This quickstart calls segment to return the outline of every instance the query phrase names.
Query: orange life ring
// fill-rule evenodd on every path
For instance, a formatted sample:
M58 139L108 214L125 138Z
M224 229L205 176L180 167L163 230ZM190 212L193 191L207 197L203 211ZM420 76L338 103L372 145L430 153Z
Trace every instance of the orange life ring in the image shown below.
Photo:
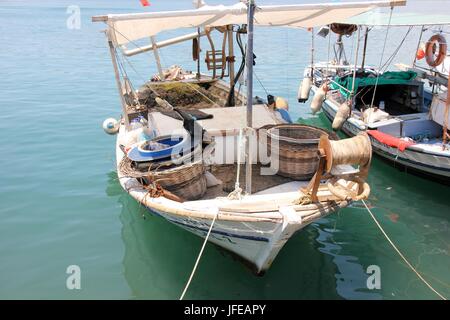
M426 51L425 49L426 57L426 61L429 66L434 67L435 67L441 64L444 60L446 56L447 52L447 44L445 38L440 34L436 34L431 37L428 41L426 45ZM439 46L439 48L437 56L435 55L437 50L437 46Z

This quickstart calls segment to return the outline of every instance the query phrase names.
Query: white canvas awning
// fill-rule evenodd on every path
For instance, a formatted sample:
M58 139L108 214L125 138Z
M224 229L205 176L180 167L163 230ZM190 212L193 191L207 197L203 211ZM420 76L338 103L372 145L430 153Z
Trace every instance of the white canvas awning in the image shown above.
M247 6L241 2L231 6L204 6L198 9L178 11L155 12L128 14L115 14L93 17L93 21L103 21L107 23L114 41L118 46L136 40L153 36L163 31L184 28L211 27L232 24L247 24ZM324 25L343 20L379 7L401 6L406 4L406 0L382 0L380 1L348 2L312 4L257 6L255 17L255 26L278 26L301 27L312 27Z

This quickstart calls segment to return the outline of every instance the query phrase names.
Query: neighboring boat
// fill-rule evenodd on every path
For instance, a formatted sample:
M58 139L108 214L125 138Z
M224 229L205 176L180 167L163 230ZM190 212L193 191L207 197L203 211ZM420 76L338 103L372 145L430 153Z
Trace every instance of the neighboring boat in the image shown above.
M338 38L334 47L335 56L333 61L313 63L306 68L298 98L301 103L307 101L310 88L314 96L310 106L314 113L321 109L335 130L341 130L351 137L365 131L369 134L374 152L398 166L427 176L444 183L450 183L450 148L448 130L450 118L449 111L450 97L448 89L450 57L447 57L447 46L443 32L433 35L426 43L420 44L424 36L424 30L436 25L440 28L450 25L450 16L442 15L438 16L416 15L398 13L390 17L381 15L372 20L366 15L346 20L347 24L333 24L320 30L319 34L323 35L335 33ZM374 26L383 26L387 29L399 26L411 26L405 38L414 26L419 24L421 28L418 51L412 53L413 66L397 64L398 71L387 71L385 66L381 71L376 67L364 65L369 31ZM357 41L353 65L347 61L341 37L350 35L365 39L362 49ZM425 57L428 66L420 66L418 60ZM363 38L361 30L366 31ZM380 44L380 53L384 45ZM431 88L424 86L428 82ZM389 66L390 56L386 63Z
M134 198L152 212L193 233L205 238L210 229L209 241L237 255L249 264L256 273L261 273L268 269L280 250L293 234L312 222L348 205L352 201L367 198L370 189L366 182L371 158L370 140L364 135L341 141L335 140L323 130L301 125L289 124L286 101L269 95L266 102L253 97L253 25L307 27L331 23L336 17L345 18L378 7L396 5L404 1L374 1L370 2L263 6L256 7L253 1L230 6L204 6L195 10L126 14L115 14L94 17L92 21L104 21L107 25L107 35L123 111L118 131L116 147L117 167L120 184ZM154 51L159 73L136 91L124 72L123 60L127 57L144 51ZM187 72L176 66L164 71L159 61L159 48L193 39L193 57L198 63L197 72ZM159 42L154 37L158 32L185 27L198 28L195 33ZM206 53L207 68L213 73L210 77L200 73L200 39L207 36L210 48ZM234 68L233 37L234 33L244 56L237 73ZM142 38L149 38L153 42L148 46L129 49L124 47ZM210 35L212 31L221 33L223 37L222 48L216 49ZM246 94L240 93L238 81L246 65ZM109 118L105 124L105 130L110 134L118 126ZM241 39L241 34L247 34L248 38L245 52ZM169 134L175 137L173 144L166 139ZM276 174L278 167L284 168L280 175ZM228 76L231 81L228 85L223 79ZM165 157L167 150L172 150L170 157ZM299 182L298 176L308 180ZM189 137L189 143L185 142L184 137Z

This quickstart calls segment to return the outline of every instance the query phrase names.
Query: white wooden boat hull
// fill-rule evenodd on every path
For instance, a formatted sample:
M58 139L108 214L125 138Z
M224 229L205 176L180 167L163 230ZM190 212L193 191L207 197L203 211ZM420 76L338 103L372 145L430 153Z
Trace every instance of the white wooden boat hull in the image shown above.
M263 202L271 204L255 213L235 212L231 209L227 212L218 214L220 208L240 205L239 200L229 200L225 198L206 200L190 201L181 203L170 200L163 197L153 198L148 197L147 191L140 185L136 179L125 176L120 171L119 164L124 155L117 142L116 153L118 175L121 186L138 202L147 207L149 211L186 230L203 238L205 237L216 214L218 215L208 240L213 243L237 256L257 274L262 274L269 268L283 246L295 233L311 223L334 212L343 207L348 205L347 201L334 202L327 205L320 205L319 209L303 211L293 209L293 202L299 195L298 191L270 194L251 195L253 203ZM308 182L290 182L296 184L294 188L289 188L296 190ZM120 142L120 137L124 130L122 125L116 140ZM277 200L286 197L291 199L283 203ZM183 210L189 214L179 214L178 212ZM260 221L251 221L259 218ZM202 212L202 217L197 213Z
M256 223L250 222L236 222L216 221L209 237L209 242L213 243L227 250L241 258L255 273L261 274L268 269L281 249L290 237L297 231L306 226L299 223L274 223L260 222ZM187 218L179 217L160 211L149 209L152 213L156 213L170 222L194 234L203 238L205 237L211 224L211 220L207 219Z

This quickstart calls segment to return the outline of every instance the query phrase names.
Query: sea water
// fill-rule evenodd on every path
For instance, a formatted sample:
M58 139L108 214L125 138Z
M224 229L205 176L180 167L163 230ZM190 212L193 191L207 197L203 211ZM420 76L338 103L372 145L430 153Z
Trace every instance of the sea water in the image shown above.
M139 1L62 0L25 1L0 2L1 67L0 90L0 119L2 155L0 159L0 298L51 299L178 299L189 276L202 243L201 239L160 218L148 215L146 210L123 191L118 182L115 166L115 137L104 134L101 125L104 119L112 116L118 118L121 110L105 36L101 32L105 25L91 23L91 16L100 14L181 9L191 9L191 0L153 0L150 7L142 8ZM402 261L380 232L361 203L352 206L312 224L291 238L264 277L256 277L241 264L209 243L186 297L194 299L283 299L433 299L437 298ZM406 257L437 290L450 298L450 231L450 188L401 171L375 158L372 165L369 180L372 192L367 202L375 216ZM303 70L310 60L310 33L304 30L257 28L255 34L256 74L261 83L255 81L255 94L264 97L268 93L289 99L291 117L300 122L331 128L322 114L312 116L308 104L296 103L296 94ZM161 58L164 68L176 64L196 70L191 58L191 42L161 49ZM128 67L129 75L136 87L157 72L152 53L129 58L138 73ZM375 30L369 38L367 63L378 66L386 29ZM410 64L413 60L419 34L415 28L407 38L409 43L393 60ZM388 58L406 33L408 28L390 29L384 61ZM317 39L315 60L326 60L328 43L326 39ZM345 39L348 59L352 58L356 48L350 39ZM371 277L376 270L379 277L379 286L373 287ZM186 31L171 31L157 39L165 39ZM202 41L203 53L208 49L206 41ZM78 7L80 15L79 24L76 15Z

